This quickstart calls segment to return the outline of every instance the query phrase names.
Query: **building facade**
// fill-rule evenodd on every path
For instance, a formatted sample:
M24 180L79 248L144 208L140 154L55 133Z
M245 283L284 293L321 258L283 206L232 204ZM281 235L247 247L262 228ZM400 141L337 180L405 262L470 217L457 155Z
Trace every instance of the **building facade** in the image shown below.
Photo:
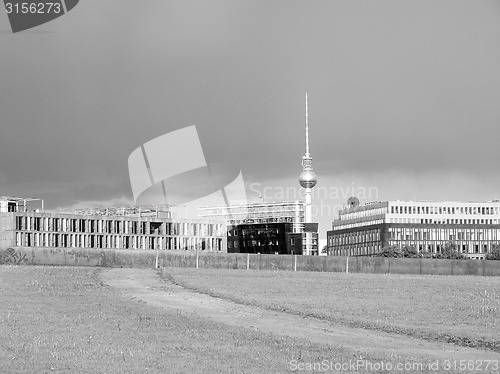
M458 250L469 258L482 260L491 249L494 244L500 243L500 201L496 201L474 203L467 202L392 201L371 203L360 206L349 207L339 211L339 218L332 223L332 230L327 232L328 254L338 256L369 256L380 252L384 247L394 245L400 247L406 245L413 246L420 252L424 250L435 254L439 253L446 244L451 242L456 244Z
M245 253L298 254L318 254L318 241L317 224L306 224L305 219L305 203L297 201L290 202L263 202L226 206L202 207L198 209L200 218L207 219L224 219L227 223L227 252L232 253Z
M293 251L287 237L287 233L292 232L292 228L290 223L281 222L281 223L274 222L271 223L241 224L228 227L227 240L227 249L228 253L250 253L273 254L289 254Z
M224 222L218 222L203 220L174 220L169 211L156 208L118 208L76 210L71 213L67 212L45 212L38 210L30 210L21 204L15 205L11 203L6 205L8 210L0 210L0 248L17 247L15 246L66 248L74 247L83 248L124 249L150 249L167 250L172 249L222 251L226 251L226 227Z

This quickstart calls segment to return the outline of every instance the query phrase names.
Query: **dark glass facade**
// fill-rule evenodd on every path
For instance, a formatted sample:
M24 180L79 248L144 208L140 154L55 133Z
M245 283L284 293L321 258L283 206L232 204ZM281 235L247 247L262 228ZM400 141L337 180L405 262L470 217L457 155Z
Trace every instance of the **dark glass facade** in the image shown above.
M273 254L292 254L292 249L286 234L292 232L292 223L266 223L264 224L242 224L228 227L227 248L227 253L250 253Z

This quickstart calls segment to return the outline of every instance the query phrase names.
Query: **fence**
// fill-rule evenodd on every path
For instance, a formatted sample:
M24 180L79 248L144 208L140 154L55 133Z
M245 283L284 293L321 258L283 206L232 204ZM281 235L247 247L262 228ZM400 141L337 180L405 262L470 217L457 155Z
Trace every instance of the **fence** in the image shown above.
M158 251L148 250L61 248L12 247L5 250L0 250L0 264L58 265L65 266L125 267L144 268L169 267L207 268L230 269L333 272L395 274L459 275L500 276L500 261L478 260L456 260L413 258L354 257L312 256L282 255L248 254L235 254L208 252L162 250Z

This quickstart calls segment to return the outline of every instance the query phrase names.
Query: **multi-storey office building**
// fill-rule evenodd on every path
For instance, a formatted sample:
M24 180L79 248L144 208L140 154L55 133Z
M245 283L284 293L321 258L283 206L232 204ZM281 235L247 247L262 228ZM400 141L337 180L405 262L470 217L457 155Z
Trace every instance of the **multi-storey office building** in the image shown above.
M29 211L24 204L15 208L11 205L10 211L0 211L0 247L5 248L17 246L66 248L70 247L124 249L178 249L195 250L226 251L226 227L224 222L218 222L203 220L176 220L172 218L170 212L156 208L144 209L139 208L90 210L68 212L46 212L34 210Z
M227 251L231 253L255 253L306 254L313 255L318 253L318 242L317 223L306 224L304 218L304 203L296 200L291 202L264 202L225 206L205 207L199 208L199 216L205 219L224 219L227 223ZM312 249L307 251L307 247Z
M446 243L452 242L456 244L458 249L469 258L478 259L484 258L491 249L493 244L500 243L500 201L496 201L474 203L468 202L389 201L372 203L361 206L349 207L339 211L339 218L333 222L331 231L326 234L329 255L355 256L376 254L384 247L394 245L398 246L409 245L413 246L419 251L425 250L438 254Z

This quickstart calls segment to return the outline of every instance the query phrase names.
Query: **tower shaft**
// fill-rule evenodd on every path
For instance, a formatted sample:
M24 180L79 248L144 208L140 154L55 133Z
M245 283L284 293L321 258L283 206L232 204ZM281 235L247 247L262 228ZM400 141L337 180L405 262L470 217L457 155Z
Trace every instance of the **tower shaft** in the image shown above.
M312 197L312 188L316 185L317 181L317 177L313 170L312 157L310 153L309 142L309 132L308 109L308 98L306 92L305 105L305 153L302 159L302 164L303 170L299 177L299 182L301 186L305 189L305 215L304 219L306 223L311 223L312 221L311 205Z
M307 223L311 223L312 221L312 188L306 188L305 191L305 197L304 218L304 222Z

